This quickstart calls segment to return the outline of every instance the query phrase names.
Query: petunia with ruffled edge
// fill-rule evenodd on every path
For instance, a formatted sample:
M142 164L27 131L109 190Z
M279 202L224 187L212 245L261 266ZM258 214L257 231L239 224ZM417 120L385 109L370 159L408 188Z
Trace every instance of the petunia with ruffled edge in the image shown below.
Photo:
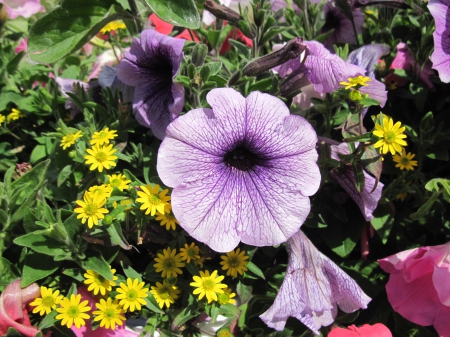
M195 109L177 119L168 126L166 136L159 149L157 169L160 177L167 186L174 187L172 194L173 212L183 228L195 239L205 243L217 252L230 252L241 242L256 246L276 245L286 241L300 228L310 211L309 197L316 192L320 183L320 173L316 163L318 156L315 146L317 135L307 120L299 116L290 115L289 110L281 100L267 94L253 92L246 98L232 88L213 89L206 97L211 109Z
M361 289L354 280L315 247L302 231L299 231L287 241L287 248L289 259L285 278L272 306L259 317L270 327L282 332L289 317L293 317L298 319L316 334L319 334L318 330L323 326L327 326L333 323L339 308L346 313L351 313L361 308L365 309L371 300Z
M135 88L133 108L136 119L140 124L150 128L155 136L160 139L164 138L167 125L178 117L184 105L184 88L182 84L178 84L173 81L180 68L183 55L182 49L186 40L173 38L159 33L154 30L143 30L140 38L136 38L133 42L130 51L126 52L117 69L117 77L124 83Z

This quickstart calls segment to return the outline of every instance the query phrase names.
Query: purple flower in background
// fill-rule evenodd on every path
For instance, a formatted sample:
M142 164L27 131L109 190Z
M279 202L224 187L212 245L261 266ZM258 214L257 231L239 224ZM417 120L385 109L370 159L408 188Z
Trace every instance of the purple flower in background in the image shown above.
M306 41L302 42L307 46L304 57L304 62L299 58L293 59L276 68L281 77L286 77L280 88L282 93L300 89L301 88L293 88L300 82L304 85L310 83L314 85L314 90L320 93L330 93L341 87L340 82L347 81L349 77L352 77L365 74L366 70L360 67L344 61L338 56L329 52L321 43L314 41ZM383 108L387 99L387 92L384 84L374 79L370 83L368 87L360 88L360 92L369 94L371 98L378 100ZM305 77L308 81L300 81Z
M182 84L172 82L178 72L184 55L182 51L185 41L160 34L154 30L143 30L140 38L133 41L130 51L126 52L117 69L117 77L124 83L135 88L133 108L135 116L138 122L146 127L150 127L157 138L163 139L168 124L178 117L184 105L184 88Z
M366 221L370 221L374 218L373 213L376 208L381 197L382 191L384 185L379 181L376 189L372 192L376 182L376 179L363 170L365 181L363 190L360 192L356 189L354 172L351 167L347 167L341 170L331 170L328 176L338 182L341 187L345 190L356 203L360 209ZM331 157L336 160L340 161L338 154L350 154L347 143L342 143L338 145L331 145Z
M173 211L183 228L193 237L219 252L229 252L237 246L239 241L256 246L276 245L286 241L300 228L310 211L309 196L313 195L319 187L321 176L316 163L318 156L315 146L318 137L307 120L299 116L290 115L289 110L281 100L267 94L253 92L246 98L230 87L211 90L206 98L212 109L199 108L191 111L172 122L167 129L166 136L159 149L157 169L160 177L166 185L174 188L171 196Z
M346 313L351 313L361 308L365 309L371 300L361 289L356 282L333 262L316 248L303 232L299 231L287 241L287 249L289 256L289 260L285 278L272 306L259 317L270 327L282 332L289 317L295 317L318 335L320 327L332 324L339 308Z
M132 102L134 97L134 87L129 86L120 81L117 76L117 72L116 68L106 65L105 65L99 75L98 80L99 85L103 88L109 87L114 92L117 88L122 94L122 103Z
M44 12L45 8L41 5L40 0L0 0L0 1L4 6L9 18L14 19L20 16L25 17L23 18L28 18L35 14L39 12Z
M435 20L435 24L436 28L433 34L434 44L434 51L431 56L431 60L433 64L433 69L437 70L440 78L443 82L448 83L450 82L450 9L449 11L450 4L450 0L430 0L428 4L428 8Z
M390 49L388 46L381 44L370 44L359 48L350 53L347 58L347 62L358 66L366 70L366 76L375 79L375 66L378 62L381 57L390 53Z
M58 85L60 90L62 94L66 99L65 105L65 109L70 110L72 119L81 111L72 99L67 93L76 94L78 89L82 89L87 92L90 90L91 86L90 84L76 79L70 79L66 78L56 77L55 80Z
M352 44L357 43L356 39L351 21L343 14L339 8L335 7L334 1L330 1L325 4L324 9L325 23L321 30L322 34L334 29L334 31L324 42L325 47L332 52L334 52L333 43L338 42ZM352 11L355 27L358 34L362 32L362 28L364 21L364 15L358 10Z

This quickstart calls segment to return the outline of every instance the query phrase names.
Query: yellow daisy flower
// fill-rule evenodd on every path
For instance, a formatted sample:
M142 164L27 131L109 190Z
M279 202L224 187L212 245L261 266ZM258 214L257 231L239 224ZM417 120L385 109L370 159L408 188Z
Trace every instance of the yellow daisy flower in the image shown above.
M0 124L3 124L6 119L6 117L4 115L0 114Z
M53 292L51 288L46 288L45 286L41 286L40 289L41 297L36 298L33 302L30 303L30 306L37 307L33 309L33 313L39 313L41 316L45 314L49 314L53 310L55 310L57 305L61 302L64 296L59 295L61 291L57 290Z
M95 304L98 310L92 312L95 316L94 321L100 321L100 327L105 327L103 328L115 330L116 324L120 326L126 319L124 315L122 315L123 311L119 304L117 299L113 302L111 298L109 298L105 301L104 299L100 299L99 303Z
M104 185L99 185L91 186L87 192L85 193L89 193L91 196L92 197L96 197L106 199L110 197L112 192L112 187L108 184L102 184Z
M227 256L222 255L220 259L224 260L219 263L223 265L222 269L227 271L227 276L237 277L238 273L242 275L244 271L246 271L249 269L245 266L248 264L247 258L248 260L249 256L247 256L245 251L240 252L240 248L237 249L225 254Z
M415 154L409 153L411 152L406 153L405 149L402 149L402 153L401 155L395 154L393 157L393 161L398 163L394 166L399 168L402 170L406 169L407 170L414 170L414 166L418 166L418 162L416 160L412 160L415 156Z
M118 279L118 277L114 275L116 271L115 269L110 269L113 275L113 279L112 281L105 278L101 275L97 273L92 270L87 270L84 275L85 279L84 284L88 285L88 291L92 291L95 296L100 292L100 294L104 296L108 292L112 291L112 286L116 286L116 283L114 281Z
M137 278L133 280L131 278L127 278L126 284L120 282L120 286L116 289L119 294L114 298L121 301L118 303L122 306L124 310L128 310L128 307L130 312L134 312L136 309L141 311L141 306L146 304L145 298L147 298L149 289L148 288L144 288L145 284L144 282L140 282Z
M237 301L233 298L237 295L234 293L233 293L231 288L226 288L223 293L218 294L218 302L223 305L228 304L233 304Z
M7 115L6 120L7 118L7 123L8 123L14 120L18 120L19 118L23 118L27 116L20 111L20 110L13 108L11 109L11 113Z
M380 148L380 152L383 154L387 154L389 151L393 156L396 152L401 153L402 151L402 146L407 146L407 143L403 139L407 137L407 136L403 134L406 128L401 126L400 121L394 124L392 118L388 118L387 119L385 115L382 122L383 126L377 123L375 125L376 130L372 132L376 136L382 138L374 144L374 148Z
M224 327L217 331L216 336L217 337L234 337L234 334L232 334L229 327Z
M198 259L200 258L199 251L199 247L196 246L195 243L191 243L190 247L188 244L184 244L184 248L180 248L180 255L183 261L185 261L188 263L190 263L191 259L194 260Z
M166 225L166 230L171 230L169 229L175 230L176 228L176 224L180 225L179 224L178 220L176 219L174 215L171 211L171 206L170 204L166 204L164 209L165 209L164 215L158 211L156 212L156 216L155 220L160 221L160 225L162 226Z
M166 283L164 280L162 285L160 282L156 282L156 287L152 286L151 287L152 290L150 292L152 293L161 309L162 309L165 304L168 309L173 302L177 299L180 292L177 288Z
M94 133L91 140L90 139L90 144L96 146L106 145L110 143L110 139L111 140L118 136L117 135L117 131L115 130L111 130L107 127L102 130L98 132L94 132Z
M85 325L85 319L89 319L91 317L85 312L91 311L87 300L80 303L81 299L81 295L79 293L76 297L73 293L69 299L64 297L60 303L61 307L55 310L60 314L55 317L58 320L62 320L61 325L66 325L69 329L74 323L77 328Z
M168 278L172 275L177 278L177 274L181 274L183 273L181 269L178 269L185 266L185 263L182 262L181 254L176 255L176 249L171 249L170 247L166 249L163 249L163 254L159 253L155 259L156 263L154 265L156 272L162 272L162 278Z
M370 85L366 83L371 81L371 78L364 76L357 76L353 77L350 77L348 78L348 82L340 82L341 87L342 86L345 86L346 91L347 90L354 87L367 86L369 86Z
M199 294L199 299L200 301L205 295L209 304L212 300L217 301L218 299L217 294L220 294L224 292L223 288L227 288L227 285L220 283L224 278L224 276L217 276L218 271L216 270L210 275L209 271L200 271L200 276L192 276L195 282L191 282L190 285L196 288L193 292L194 295Z
M71 146L71 145L75 144L76 140L82 137L82 133L80 130L75 133L73 133L63 136L61 141L60 145L63 149L64 150Z
M97 197L96 196L92 196L88 193L84 193L84 201L78 200L75 203L81 207L76 207L74 210L75 213L81 213L77 217L77 219L82 219L82 224L86 223L86 220L88 220L88 227L91 228L95 225L98 225L99 219L104 219L104 214L108 213L107 209L102 207L106 204L106 199Z
M102 34L106 34L107 32L114 31L118 29L126 29L126 24L125 26L124 22L119 20L120 21L114 21L110 22L101 29L100 32Z
M129 199L123 199L125 200L121 200L119 204L121 206L131 205L133 204L133 200ZM118 202L114 201L113 204L114 209L116 209L118 204L116 203ZM126 209L125 207L125 211L127 211L131 210L131 207L127 207Z
M157 211L162 214L166 213L165 212L165 205L167 205L169 200L170 200L170 196L166 196L168 189L166 189L159 193L160 186L157 184L153 187L149 185L144 186L140 186L141 190L136 192L140 198L137 198L136 201L142 204L140 208L142 210L146 210L145 214L147 215L150 213L153 217Z
M116 166L116 163L114 162L118 157L114 155L117 149L113 149L113 144L110 144L106 146L95 146L90 149L86 149L86 153L90 153L84 157L86 160L85 164L87 165L92 164L89 169L92 171L96 169L100 172L102 172L103 168L108 169Z
M128 185L131 181L132 180L128 180L126 176L122 174L113 174L107 176L108 178L109 185L113 188L115 187L122 191L126 189L129 189L129 185Z

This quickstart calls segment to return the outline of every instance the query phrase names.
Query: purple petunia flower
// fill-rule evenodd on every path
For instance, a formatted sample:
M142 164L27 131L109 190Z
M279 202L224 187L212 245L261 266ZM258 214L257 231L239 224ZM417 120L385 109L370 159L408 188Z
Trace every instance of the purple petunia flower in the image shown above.
M325 4L324 9L325 23L321 30L322 34L334 29L334 31L324 42L325 47L332 52L334 52L334 43L337 42L352 44L357 43L356 39L351 21L343 14L339 8L335 7L334 1L330 1ZM353 10L352 13L356 30L358 34L362 32L362 28L364 21L364 15L358 10Z
M289 260L285 278L272 306L259 317L270 327L282 332L289 317L295 317L318 335L320 327L332 324L339 308L346 313L351 313L361 308L365 309L371 300L361 289L354 280L315 247L302 231L299 231L287 241L287 250L289 254Z
M390 49L388 46L381 44L370 44L359 48L350 53L347 58L347 62L356 65L365 69L366 71L366 76L375 79L375 66L378 62L381 57L390 53Z
M316 163L318 156L315 146L317 135L307 120L299 116L290 115L289 110L282 101L268 94L253 92L246 98L230 87L211 90L206 98L212 109L201 108L193 110L172 122L167 129L166 136L159 149L157 169L160 177L167 186L173 187L172 198L173 211L181 225L194 239L206 243L217 252L229 252L237 246L239 241L256 246L276 245L286 241L300 228L310 211L309 196L313 195L319 187L321 176Z
M450 11L450 0L430 0L428 4L428 8L435 20L435 24L436 28L433 34L434 44L434 51L431 56L431 60L433 64L433 69L437 70L440 78L443 82L448 83L450 82Z
M376 189L372 192L376 182L376 179L363 170L365 181L363 190L360 192L356 189L354 172L352 167L347 167L341 170L333 170L329 172L329 177L338 182L341 187L345 190L356 203L360 209L366 221L370 221L374 218L373 213L376 208L381 197L382 191L384 185L379 181ZM350 154L347 143L342 143L338 145L331 145L331 157L336 160L340 160L338 154Z
M344 61L338 56L329 52L321 43L314 41L306 41L302 42L307 46L304 57L304 62L299 58L293 59L276 68L281 77L286 77L280 88L282 93L300 89L295 87L301 82L303 86L310 83L314 85L314 90L320 93L329 93L334 91L341 87L340 82L347 81L349 77L352 77L365 74L366 70L360 67ZM382 107L385 105L387 98L387 92L383 83L373 79L367 87L363 87L359 90L364 94L368 93L371 98L379 101ZM300 81L304 76L307 81Z
M178 117L184 105L184 88L182 84L172 82L178 72L184 55L182 51L185 41L160 34L154 30L143 30L140 38L133 41L130 51L126 52L117 69L117 77L124 83L135 88L133 108L136 119L141 124L151 128L155 136L160 139L164 138L167 125Z

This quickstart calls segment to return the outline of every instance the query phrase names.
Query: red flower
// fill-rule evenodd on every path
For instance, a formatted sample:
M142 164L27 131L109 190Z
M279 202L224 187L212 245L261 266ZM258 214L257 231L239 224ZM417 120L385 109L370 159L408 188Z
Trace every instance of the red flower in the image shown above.
M159 18L156 14L152 13L149 18L149 20L156 31L160 33L165 35L169 35L172 31L173 29L173 25L164 21ZM174 37L177 38L183 39L187 40L192 41L191 35L187 29L185 29L182 33ZM195 42L199 42L198 38L194 32L192 32L193 37Z
M373 326L366 324L358 328L354 325L349 326L347 329L337 327L332 330L328 335L328 337L393 337L390 331L384 324L378 323Z
M228 40L230 39L239 40L245 44L247 46L251 48L252 46L252 40L244 35L239 29L235 28L233 28L233 29L228 35L221 47L219 53L222 54L226 53L230 48L231 46ZM224 25L228 25L226 21L224 21Z

